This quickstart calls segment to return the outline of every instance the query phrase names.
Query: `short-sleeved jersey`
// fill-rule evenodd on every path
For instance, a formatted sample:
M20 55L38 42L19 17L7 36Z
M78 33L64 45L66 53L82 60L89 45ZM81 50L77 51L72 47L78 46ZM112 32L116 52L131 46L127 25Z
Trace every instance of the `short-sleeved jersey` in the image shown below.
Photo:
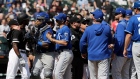
M59 40L63 40L67 42L68 42L67 46L62 45L60 44L56 44L56 50L67 49L71 49L72 48L71 41L71 33L69 28L67 27L69 26L64 25L63 27L57 30L56 35L56 39Z
M40 37L39 36L39 41L49 44L49 48L48 49L41 47L37 50L41 53L45 53L46 51L50 51L50 52L55 50L55 45L52 43L51 42L46 36L49 31L53 36L53 30L49 27L43 32L42 33Z
M9 34L8 33L7 38L10 44L14 43L14 42L18 44L18 48L21 49L25 49L25 47L24 40L25 42L24 36L22 32L18 30L11 30Z
M134 42L139 41L140 41L140 14L138 14L133 16L132 16L128 22L128 25L125 31L126 32L132 34L132 41L136 41Z

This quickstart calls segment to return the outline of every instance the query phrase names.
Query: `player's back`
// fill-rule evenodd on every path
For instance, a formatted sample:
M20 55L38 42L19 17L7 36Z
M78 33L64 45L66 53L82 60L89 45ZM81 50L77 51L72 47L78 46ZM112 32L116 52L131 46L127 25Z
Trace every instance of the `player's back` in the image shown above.
M88 53L90 59L91 56L91 59L96 60L104 59L110 57L110 53L108 49L108 44L111 43L112 38L111 31L110 27L108 25L104 24L93 24L92 26L86 27L88 28L84 31L87 32L88 49L88 50L89 55Z

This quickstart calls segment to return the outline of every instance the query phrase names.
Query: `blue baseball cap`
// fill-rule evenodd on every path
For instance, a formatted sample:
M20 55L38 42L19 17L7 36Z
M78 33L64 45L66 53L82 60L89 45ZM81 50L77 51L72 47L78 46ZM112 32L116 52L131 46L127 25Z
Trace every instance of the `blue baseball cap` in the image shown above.
M132 10L127 9L125 15L128 16L132 16Z
M54 17L56 20L62 21L66 21L67 17L67 15L63 13L57 13L59 14Z
M134 2L133 8L139 8L140 10L140 1L135 1L137 2Z
M103 19L104 14L103 13L100 9L95 10L94 12L90 12L92 15L93 13L94 18L97 19Z
M45 19L45 20L49 19L49 15L45 12L41 12L36 15L36 19Z
M120 14L120 13L125 14L126 13L124 8L118 7L120 8L116 8L115 13Z

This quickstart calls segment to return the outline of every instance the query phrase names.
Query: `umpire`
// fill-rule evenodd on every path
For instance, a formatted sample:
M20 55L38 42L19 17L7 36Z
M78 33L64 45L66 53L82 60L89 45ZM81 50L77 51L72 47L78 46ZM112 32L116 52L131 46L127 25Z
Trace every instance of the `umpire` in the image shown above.
M70 26L70 28L72 36L71 37L72 47L72 51L74 55L74 58L72 62L72 79L82 79L83 73L83 63L81 55L79 48L79 42L82 34L81 33L79 30L80 26L79 27L80 23L80 19L79 19L75 16L76 17L72 17L70 21L71 28Z

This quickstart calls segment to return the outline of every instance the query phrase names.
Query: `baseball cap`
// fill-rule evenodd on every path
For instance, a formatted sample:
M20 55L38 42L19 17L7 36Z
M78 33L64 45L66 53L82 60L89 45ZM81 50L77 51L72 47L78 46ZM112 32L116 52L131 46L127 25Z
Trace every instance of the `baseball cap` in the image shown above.
M70 23L76 22L79 23L81 22L81 20L75 16L76 17L72 17L70 20Z
M103 13L100 9L95 10L94 12L90 12L92 15L93 13L94 18L97 19L103 19L104 14Z
M119 13L125 14L126 13L124 8L118 7L120 8L116 8L115 13L116 14L121 14Z
M14 25L19 25L18 21L14 19L11 19L8 24L9 26Z
M132 10L127 9L125 15L128 16L132 16Z
M134 2L133 8L139 8L140 10L140 1L135 1L137 2Z
M56 20L62 21L66 21L67 17L67 15L63 13L57 13L59 14L54 17Z
M86 23L90 21L90 19L84 18L81 20L81 23Z

